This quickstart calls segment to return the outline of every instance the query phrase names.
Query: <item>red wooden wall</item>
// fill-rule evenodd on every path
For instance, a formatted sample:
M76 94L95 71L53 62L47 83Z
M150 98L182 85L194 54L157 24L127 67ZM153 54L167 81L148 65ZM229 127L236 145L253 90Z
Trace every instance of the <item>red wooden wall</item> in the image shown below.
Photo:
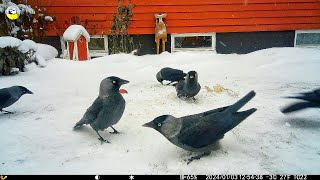
M155 22L154 13L168 13L167 17L165 18L165 22L168 26L168 33L186 33L209 32L241 32L264 31L292 30L305 29L320 29L320 0L131 0L136 6L133 10L134 14L132 20L129 31L130 34L154 34ZM103 32L109 34L111 21L118 4L118 0L38 0L38 5L45 7L51 16L55 16L56 22L51 26L47 34L52 36L61 35L68 26L68 22L74 16L78 16L84 25L86 20L88 20L87 28L90 34L100 34Z

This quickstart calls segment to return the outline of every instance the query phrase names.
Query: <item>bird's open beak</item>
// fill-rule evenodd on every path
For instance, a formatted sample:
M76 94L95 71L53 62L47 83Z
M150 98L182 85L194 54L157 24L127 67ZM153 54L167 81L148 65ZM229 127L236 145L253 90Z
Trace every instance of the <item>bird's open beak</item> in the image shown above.
M119 92L121 94L128 94L128 92L124 89L120 89Z
M154 128L153 122L152 121L147 123L146 123L143 125L141 126L145 127Z

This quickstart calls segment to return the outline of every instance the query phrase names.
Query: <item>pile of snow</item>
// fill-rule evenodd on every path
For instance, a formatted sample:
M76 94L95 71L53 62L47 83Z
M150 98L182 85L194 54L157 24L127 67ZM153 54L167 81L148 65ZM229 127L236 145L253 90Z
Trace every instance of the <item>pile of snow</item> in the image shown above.
M0 48L11 47L18 47L20 46L22 41L16 38L9 36L3 36L1 37L0 38Z
M36 55L42 56L46 61L57 57L58 56L58 52L57 49L50 45L45 44L37 43L37 47L38 49L36 53Z
M82 34L86 39L88 43L90 40L90 36L86 29L81 25L72 25L70 26L69 26L65 32L64 31L63 37L65 41L76 41Z
M311 109L287 115L281 113L280 108L298 100L288 99L283 97L320 87L320 50L299 48L272 48L243 55L229 54L225 55L208 52L199 53L195 52L163 53L159 55L136 56L125 54L117 54L81 62L58 59L50 60L46 69L36 68L23 75L1 78L0 82L1 86L24 85L35 94L23 96L17 103L5 109L16 113L7 115L0 113L0 131L1 143L0 154L0 172L4 174L319 174L320 150L320 109ZM229 105L237 101L252 89L258 94L240 110L255 108L259 109L231 131L220 141L222 147L209 155L188 165L183 161L194 155L173 145L159 133L141 125L161 115L168 114L179 117ZM101 144L95 131L88 125L77 131L71 129L82 116L98 95L99 84L102 79L114 75L130 81L130 83L123 86L129 93L123 95L126 102L126 108L120 122L113 127L123 133L118 135L108 134L109 129L99 133L111 142L111 144ZM163 67L177 68L186 72L193 70L197 71L202 89L196 97L196 102L179 100L173 86L163 86L156 79L156 73ZM226 92L216 93L207 91L205 85L211 88L218 84L239 94L234 96Z
M27 39L22 41L16 38L8 36L3 36L5 37L0 37L0 48L9 47L18 47L18 50L22 52L22 53L26 53L30 50L32 50L36 53L34 55L39 66L41 67L45 67L46 65L46 61L54 58L58 56L58 51L52 46L46 44L36 43L34 41L30 40Z

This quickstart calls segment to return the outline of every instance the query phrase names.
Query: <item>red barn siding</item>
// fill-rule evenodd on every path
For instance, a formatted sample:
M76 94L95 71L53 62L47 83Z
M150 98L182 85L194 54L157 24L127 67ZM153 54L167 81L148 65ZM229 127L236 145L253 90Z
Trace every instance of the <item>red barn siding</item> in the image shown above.
M130 34L154 34L155 20L154 13L168 13L167 17L165 18L165 22L168 26L167 33L185 33L208 32L241 32L264 31L292 30L303 29L320 29L320 0L200 0L185 0L181 1L173 0L131 0L136 6L133 10L133 16L129 31ZM67 0L41 0L39 6L45 7L50 15L56 17L56 22L51 26L47 34L55 36L60 35L70 25L65 21L69 21L74 16L78 16L81 20L83 25L87 19L88 21L86 28L88 29L90 34L100 34L103 32L108 35L113 15L116 11L118 0Z
M70 57L68 58L73 59L74 47L74 42L69 42L71 41L68 42L69 48L69 53Z
M84 60L88 60L87 42L84 36L82 34L77 42L78 53L78 57L80 61Z

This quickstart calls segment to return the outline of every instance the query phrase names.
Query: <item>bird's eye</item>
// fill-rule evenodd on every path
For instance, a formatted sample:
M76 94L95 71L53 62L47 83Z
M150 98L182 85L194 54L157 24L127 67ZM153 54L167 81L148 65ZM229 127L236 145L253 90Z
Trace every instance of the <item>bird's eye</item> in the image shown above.
M163 125L160 123L158 123L158 126L161 127Z
M116 81L112 81L113 84L116 84Z

